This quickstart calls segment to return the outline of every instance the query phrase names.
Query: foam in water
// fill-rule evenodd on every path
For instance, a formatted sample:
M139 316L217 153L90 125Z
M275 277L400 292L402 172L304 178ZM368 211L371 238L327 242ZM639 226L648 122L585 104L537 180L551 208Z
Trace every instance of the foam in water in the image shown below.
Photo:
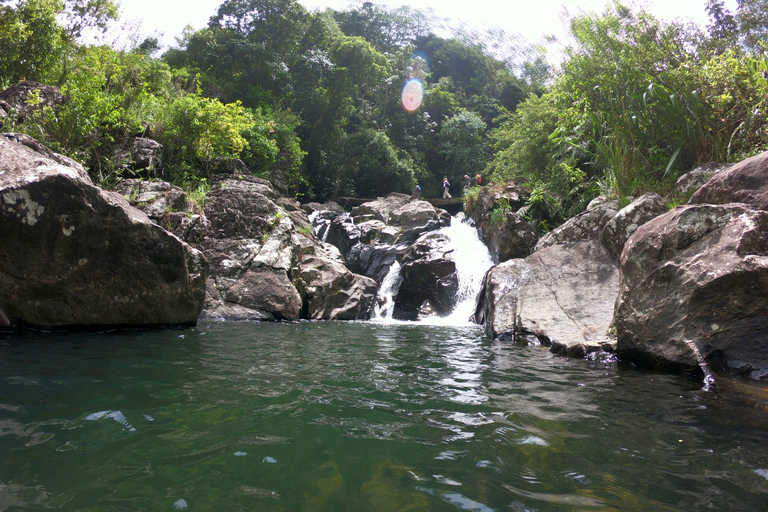
M457 294L457 303L450 315L443 317L436 316L423 319L418 323L432 325L464 326L470 324L470 318L474 314L476 299L481 287L484 275L493 265L493 260L487 248L480 239L476 229L465 217L462 212L452 218L451 225L438 231L448 239L448 248L453 249L452 256L456 264L459 282L459 288ZM374 320L380 322L393 323L392 314L396 294L402 280L400 273L400 265L396 262L391 268L381 285L378 296L383 305L376 310Z

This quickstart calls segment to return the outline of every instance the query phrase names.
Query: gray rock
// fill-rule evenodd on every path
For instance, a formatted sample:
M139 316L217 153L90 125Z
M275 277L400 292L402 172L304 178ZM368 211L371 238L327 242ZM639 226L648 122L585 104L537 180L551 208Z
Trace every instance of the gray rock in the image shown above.
M573 217L557 228L540 238L533 251L538 251L550 246L594 238L599 239L601 231L606 224L618 211L618 205L617 201L610 201L610 202L598 204L592 208Z
M121 181L114 190L124 196L131 205L142 210L151 218L155 220L161 219L166 212L184 210L186 206L186 194L180 187L174 186L167 182L155 180L128 179Z
M618 261L626 241L641 225L664 213L668 210L662 197L654 193L648 193L635 200L608 220L600 233L600 239L614 260Z
M393 318L403 320L419 320L419 312L425 310L434 310L441 316L449 314L455 304L456 294L458 290L458 276L455 263L446 247L447 240L440 233L426 233L407 249L400 258L402 282L395 299Z
M531 254L540 237L532 225L515 212L508 212L506 216L506 222L500 225L495 225L485 222L481 225L480 230L493 259L496 263L518 258L524 258Z
M317 254L302 256L300 277L304 281L303 293L305 300L306 317L313 320L358 320L370 318L371 312L376 298L377 286L375 280L351 273L337 258Z
M552 352L573 357L583 357L593 352L614 350L615 342L609 333L615 299L618 291L618 268L602 245L594 237L566 244L553 245L536 252L526 258L506 261L493 268L486 274L475 317L478 322L484 325L487 334L494 338L511 340L527 344L532 340L550 346Z
M3 117L11 116L16 122L21 122L30 118L33 113L40 112L46 108L53 108L65 102L65 98L61 93L59 88L37 82L24 80L15 84L0 93L0 107L7 115Z
M719 173L698 190L691 198L688 204L715 204L744 203L761 210L768 210L768 151L744 160Z
M712 178L719 173L731 167L731 164L722 164L715 162L710 162L694 169L678 178L675 185L675 191L680 194L686 196L690 196L703 186Z
M60 156L53 158L32 149L36 144L4 136L0 140L0 296L0 306L11 323L48 328L96 328L122 326L151 326L173 324L195 324L203 304L208 266L202 254L152 222L144 213L130 206L121 195L94 187L81 167L65 165L69 159Z
M764 339L768 328L768 213L743 204L697 205L679 207L641 226L627 242L621 257L621 280L614 321L618 337L618 350L622 357L638 364L679 368L706 368L707 364L716 362L731 370L761 378L768 366L768 345Z
M364 215L371 215L376 219L388 224L390 216L392 212L408 203L412 199L409 195L397 193L391 193L385 197L376 199L375 201L370 201L363 204L352 209L351 215L354 217Z

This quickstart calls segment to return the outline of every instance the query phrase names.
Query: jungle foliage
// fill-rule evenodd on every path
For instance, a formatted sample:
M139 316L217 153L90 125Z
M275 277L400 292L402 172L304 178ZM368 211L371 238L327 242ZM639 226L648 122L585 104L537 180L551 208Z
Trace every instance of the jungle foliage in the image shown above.
M271 179L282 191L301 198L322 200L339 195L371 197L393 191L410 192L417 180L426 196L437 196L443 175L456 185L458 195L463 175L479 172L496 181L514 179L528 187L532 198L564 218L579 212L597 193L624 199L651 190L668 193L677 176L711 159L727 163L768 149L768 56L764 42L768 25L768 1L739 0L737 11L731 14L720 0L708 0L709 26L702 28L664 21L614 0L599 14L579 14L570 19L571 44L557 70L548 65L543 50L502 32L472 33L446 26L433 12L404 7L393 9L360 0L343 10L308 11L295 0L224 0L202 30L186 29L175 45L161 53L156 39L149 38L122 49L85 42L85 34L114 27L118 4L115 0L0 0L0 86L4 88L26 78L60 87L68 100L56 109L42 109L29 119L2 129L24 131L84 163L101 182L121 179L126 171L115 164L114 152L128 137L148 133L166 148L156 173L165 179L199 189L216 157L240 157L254 174ZM400 95L407 80L417 78L423 86L423 102L414 112L403 109Z

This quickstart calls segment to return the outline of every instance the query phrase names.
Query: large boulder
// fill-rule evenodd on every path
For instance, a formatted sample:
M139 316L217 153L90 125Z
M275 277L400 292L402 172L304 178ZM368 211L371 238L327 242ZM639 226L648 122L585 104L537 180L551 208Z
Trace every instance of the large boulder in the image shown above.
M0 307L9 323L46 328L97 328L121 326L149 326L196 323L203 304L208 267L203 255L154 223L142 212L134 208L119 194L103 190L93 185L82 167L61 156L35 150L36 142L15 134L3 134L0 138L0 292Z
M539 239L539 235L531 224L521 217L518 213L510 211L506 213L505 221L499 225L485 222L481 225L481 233L487 245L494 262L498 263L517 258L524 258L531 254Z
M744 203L762 210L768 210L768 151L744 160L718 173L696 192L689 200L689 204L715 204Z
M314 254L302 255L300 276L303 283L305 317L314 320L360 320L369 318L376 298L377 288L377 283L372 279L353 273L346 268L342 260L318 251Z
M54 108L63 103L65 99L59 88L37 82L24 80L15 84L0 93L0 112L5 112L5 115L0 114L0 118L9 117L14 121L21 122L30 118L33 113L38 113L47 108Z
M552 231L541 237L534 248L534 251L538 251L550 246L594 238L599 239L602 229L610 219L618 213L618 205L617 201L608 201L610 202L600 203L573 217Z
M643 224L664 213L668 210L662 197L654 193L647 193L632 202L607 221L600 232L600 239L614 260L618 261L625 243L634 232Z
M730 370L763 379L768 378L768 345L765 334L768 330L768 212L751 208L744 204L709 205L698 204L679 207L641 226L626 243L621 258L621 280L614 321L618 338L618 350L622 357L635 363L676 368L703 368L715 362ZM756 186L744 191L723 192L724 196L761 202ZM727 180L742 185L750 181L725 171L714 179L731 175ZM701 197L715 198L714 191L721 186L707 186ZM741 167L754 177L753 161Z
M184 210L186 206L186 194L181 188L164 181L154 180L127 179L122 181L116 186L115 191L123 195L132 206L142 209L149 217L156 221L162 218L165 213Z
M204 212L188 231L188 239L209 258L211 269L203 317L237 320L252 320L267 321L309 319L339 320L366 319L370 317L375 295L375 282L353 273L344 266L342 257L337 249L319 240L313 233L308 217L296 201L277 196L268 181L251 176L237 174L238 163L227 165L222 161L219 166L227 171L213 175L213 186L207 197Z
M352 209L351 215L354 217L363 216L370 216L375 219L389 224L389 218L392 212L405 205L411 201L411 196L404 194L396 193L392 193L384 197L380 197L373 201L369 201Z
M619 279L618 267L595 236L573 242L549 246L525 258L506 261L488 271L481 290L475 315L476 321L484 325L487 334L494 338L511 340L520 343L539 343L550 346L553 352L574 357L583 357L594 352L611 352L616 344L609 332Z
M459 285L455 261L452 259L445 236L433 231L422 236L402 254L400 258L402 282L398 290L394 305L393 318L401 320L416 320L428 313L443 316L449 314L454 306Z

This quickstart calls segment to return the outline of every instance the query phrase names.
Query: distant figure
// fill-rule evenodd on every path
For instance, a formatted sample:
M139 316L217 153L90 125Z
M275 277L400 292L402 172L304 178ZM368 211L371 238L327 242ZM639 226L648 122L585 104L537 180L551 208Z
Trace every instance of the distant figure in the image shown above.
M452 197L449 192L450 187L450 183L448 182L447 177L443 177L443 198L450 198Z
M477 186L482 186L482 178L479 172L475 174L475 179Z
M469 176L465 174L464 177L464 178L466 181L464 186L464 190L465 192L469 190L471 188L472 184L472 180Z
M421 193L421 187L416 182L411 198L417 201L420 197Z

